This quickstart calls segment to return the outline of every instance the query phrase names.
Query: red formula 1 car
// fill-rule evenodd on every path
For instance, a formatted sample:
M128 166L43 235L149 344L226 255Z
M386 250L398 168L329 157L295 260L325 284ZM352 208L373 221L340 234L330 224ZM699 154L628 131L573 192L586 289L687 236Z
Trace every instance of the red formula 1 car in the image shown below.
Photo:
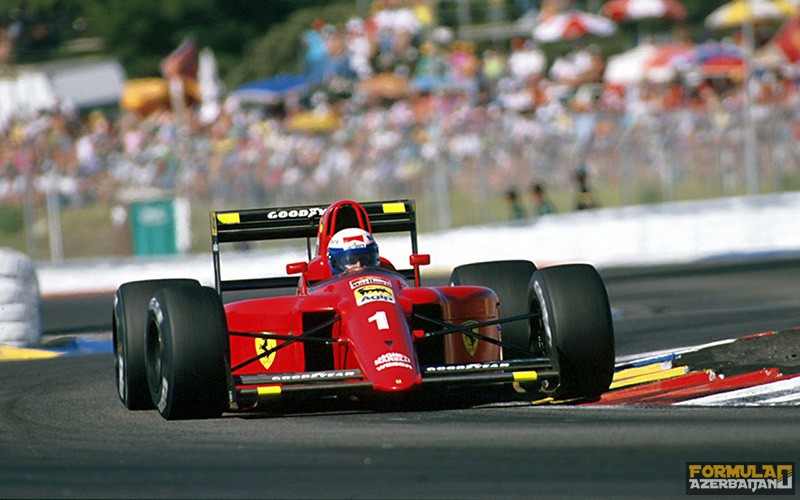
M580 263L537 269L531 261L496 261L459 266L452 271L449 286L420 286L420 267L430 262L430 256L417 253L417 234L414 201L365 202L341 201L326 207L311 206L211 212L211 223L215 288L206 287L193 280L155 280L124 283L116 292L113 315L113 335L119 398L129 410L156 408L167 419L219 417L225 411L268 410L276 401L298 396L386 401L414 395L495 394L516 394L522 389L559 398L596 398L610 386L614 368L613 328L606 288L594 267ZM305 238L309 260L287 264L287 276L226 280L221 279L220 245L240 242ZM372 233L407 232L411 242L410 269L398 270L384 257L340 267L333 260L355 248L362 254L374 245ZM294 295L263 296L224 303L225 293L295 287Z

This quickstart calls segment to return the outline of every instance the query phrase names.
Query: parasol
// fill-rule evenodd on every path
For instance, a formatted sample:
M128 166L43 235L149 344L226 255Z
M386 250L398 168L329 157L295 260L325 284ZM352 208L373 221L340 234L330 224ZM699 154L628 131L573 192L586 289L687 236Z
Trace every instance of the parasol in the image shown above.
M685 19L687 14L684 6L676 0L611 0L602 6L601 14L617 22L639 21L649 19L660 19L681 20Z
M601 16L578 11L571 11L551 16L542 20L533 29L533 37L542 42L554 42L578 39L588 35L606 37L616 33L616 25L610 20Z

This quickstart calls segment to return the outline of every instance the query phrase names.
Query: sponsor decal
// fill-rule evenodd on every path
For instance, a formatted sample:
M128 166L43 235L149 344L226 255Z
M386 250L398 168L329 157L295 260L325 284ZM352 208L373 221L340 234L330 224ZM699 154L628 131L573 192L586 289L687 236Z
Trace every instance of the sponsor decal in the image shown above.
M270 377L268 382L290 382L303 381L326 380L330 380L354 378L360 377L361 373L357 370L339 370L337 371L326 371L303 373L292 373L276 375Z
M354 290L354 294L357 305L361 306L365 304L376 302L384 302L395 303L395 299L393 291L390 287L379 285L370 285L358 288Z
M794 495L796 490L793 480L795 462L686 462L686 495Z
M358 235L356 236L346 236L342 238L342 242L346 244L347 243L353 243L353 242L365 244L364 237L363 235Z
M320 215L324 212L324 208L311 207L313 208L277 210L268 212L267 218L271 220L279 219L308 218Z
M254 342L256 353L259 355L269 350L274 349L277 345L276 339L256 338L255 337ZM262 356L259 360L265 369L269 370L275 359L277 352L275 351L266 356ZM261 332L267 334L271 332Z
M479 340L466 334L462 333L462 340L466 350L470 356L474 356L478 348ZM463 322L461 326L467 326L477 324L477 322L473 320L469 320L464 322ZM479 333L477 328L470 330L475 333Z
M428 373L433 373L450 372L470 370L481 370L504 369L508 368L512 365L507 362L489 362L485 363L477 363L457 364L426 367L425 372Z
M409 369L413 369L410 358L402 353L396 352L391 352L384 354L374 360L374 364L378 371L393 367L400 367Z
M381 285L386 287L390 287L391 285L390 281L376 276L367 276L361 278L350 281L350 288L353 289L359 288L363 286L374 285Z

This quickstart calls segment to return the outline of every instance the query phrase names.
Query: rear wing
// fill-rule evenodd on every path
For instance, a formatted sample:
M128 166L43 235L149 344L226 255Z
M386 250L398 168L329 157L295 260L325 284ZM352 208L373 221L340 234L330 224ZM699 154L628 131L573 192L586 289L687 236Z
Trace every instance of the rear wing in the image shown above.
M227 243L306 238L308 260L313 258L312 238L317 238L320 220L328 205L305 205L298 206L225 211L214 211L210 212L213 260L216 289L220 294L224 291L297 286L299 278L294 276L259 278L221 281L219 244ZM373 233L408 232L410 237L412 253L418 253L415 202L411 200L394 200L386 201L361 203L367 212ZM399 271L404 275L413 277L413 269Z

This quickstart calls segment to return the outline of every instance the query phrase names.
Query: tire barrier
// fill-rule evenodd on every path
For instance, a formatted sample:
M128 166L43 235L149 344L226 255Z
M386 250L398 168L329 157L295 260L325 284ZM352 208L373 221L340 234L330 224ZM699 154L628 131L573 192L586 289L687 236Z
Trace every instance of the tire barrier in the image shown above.
M41 340L41 317L40 313L41 299L36 271L32 260L24 254L17 251L5 248L0 248L0 344L18 347L26 347L38 345Z

